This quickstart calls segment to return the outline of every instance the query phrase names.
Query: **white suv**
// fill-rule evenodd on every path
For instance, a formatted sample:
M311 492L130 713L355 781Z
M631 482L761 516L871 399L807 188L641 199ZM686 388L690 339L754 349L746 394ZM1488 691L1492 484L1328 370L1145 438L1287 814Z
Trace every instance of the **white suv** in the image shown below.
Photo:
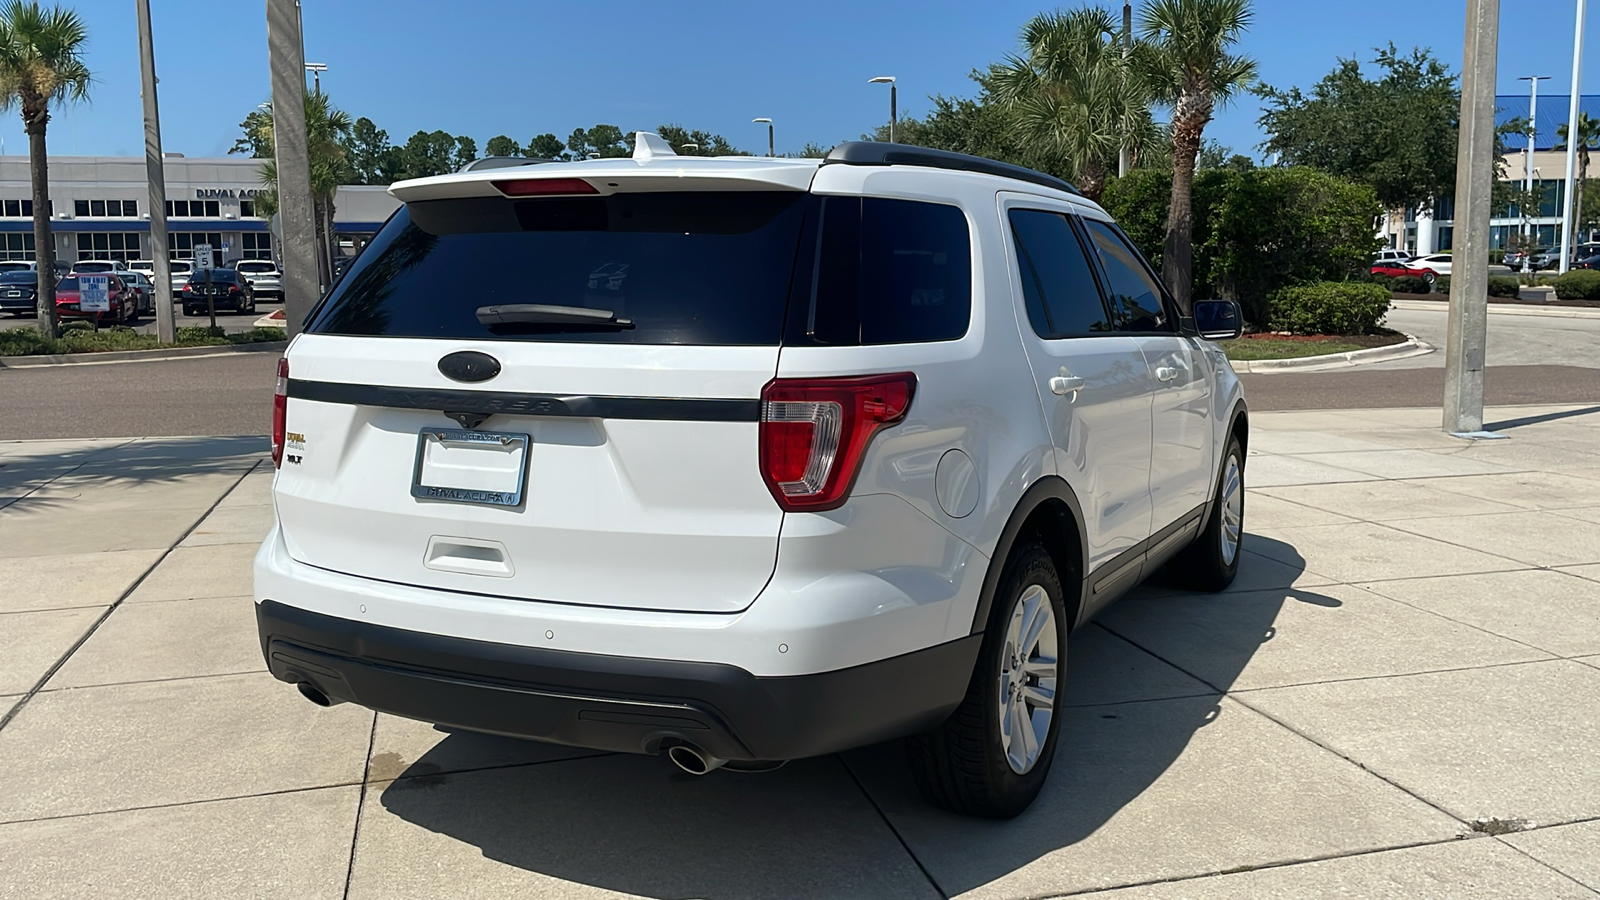
M238 260L232 267L245 276L256 294L263 296L270 295L281 299L283 291L281 280L282 276L277 264L270 260Z
M845 143L824 160L676 157L658 136L639 134L635 157L460 173L394 184L402 206L319 306L280 364L274 426L276 523L254 563L260 641L272 673L320 705L348 701L430 723L612 751L667 755L684 770L752 769L908 735L916 778L934 803L975 815L1015 816L1041 789L1057 738L1068 633L1162 565L1192 588L1221 590L1238 568L1247 426L1240 386L1221 350L1175 309L1150 268L1102 210L1053 177L984 159L881 143ZM1214 300L1196 305L1208 337L1237 336L1238 306Z

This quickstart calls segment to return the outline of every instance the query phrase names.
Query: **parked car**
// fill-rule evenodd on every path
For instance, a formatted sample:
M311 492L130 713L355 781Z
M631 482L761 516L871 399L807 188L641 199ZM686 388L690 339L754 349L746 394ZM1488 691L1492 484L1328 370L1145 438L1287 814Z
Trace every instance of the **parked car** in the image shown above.
M1388 263L1403 263L1413 258L1414 254L1402 249L1386 249L1378 252L1374 259L1374 265Z
M80 275L70 275L56 284L56 296L57 316L63 319L71 318L94 319L100 324L131 324L137 320L141 312L137 296L122 280L118 273L82 273L86 275L106 275L109 280L109 309L95 313L80 311Z
M211 298L212 306L219 311L224 309L239 313L254 313L256 304L254 292L248 280L237 269L213 268L208 272L193 273L180 294L185 316L208 315L207 297Z
M1572 264L1572 268L1577 269L1586 269L1591 270L1600 269L1600 253L1595 254L1578 260Z
M189 278L193 271L193 265L191 261L181 260L174 260L169 263L170 273L171 291L174 301L179 300L183 288L188 282Z
M0 273L18 271L24 271L37 272L37 261L9 260L0 262ZM66 276L70 271L70 265L64 261L56 260L54 268L58 278Z
M119 277L124 283L136 296L138 310L142 313L155 314L155 294L152 283L146 274L136 270L130 269L118 273Z
M275 262L268 260L238 260L233 267L248 279L257 296L271 296L281 300L283 292L281 280L281 272Z
M80 260L72 264L69 275L80 274L120 273L130 271L126 263L120 260Z
M1379 261L1371 266L1370 273L1374 275L1383 275L1391 277L1400 277L1404 276L1423 277L1428 274L1428 270L1413 267L1406 263L1395 261L1383 262Z
M1448 253L1441 253L1421 256L1408 261L1408 266L1414 269L1424 270L1421 277L1431 285L1439 275L1447 276L1451 274L1451 266L1452 256Z
M1536 256L1548 253L1550 248L1539 247L1527 249L1509 251L1504 255L1503 264L1515 270L1521 270L1525 259L1531 256Z
M37 315L37 274L29 269L0 272L0 312L6 312L18 316Z
M1178 583L1207 592L1227 587L1239 567L1247 428L1241 387L1216 339L1239 335L1238 305L1204 300L1182 316L1155 273L1107 213L1056 177L980 158L883 143L845 142L824 160L678 158L659 136L639 133L634 159L582 161L398 182L390 190L403 204L363 252L365 278L340 280L279 363L272 435L276 521L254 563L259 638L269 670L318 705L351 702L425 722L611 751L666 755L685 772L756 768L911 735L910 771L932 802L965 813L1006 818L1024 810L1042 787L1061 734L1068 634L1162 565ZM616 290L590 274L618 260L632 265ZM516 259L516 278L471 279Z

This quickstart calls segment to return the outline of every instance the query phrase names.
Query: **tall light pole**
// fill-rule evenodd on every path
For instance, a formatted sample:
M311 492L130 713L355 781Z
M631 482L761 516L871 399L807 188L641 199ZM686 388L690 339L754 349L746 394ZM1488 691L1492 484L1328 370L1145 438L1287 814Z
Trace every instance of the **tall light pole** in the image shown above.
M304 66L305 70L312 72L314 80L314 92L320 94L320 74L328 69L328 65L321 63L306 63Z
M897 109L896 92L897 88L895 76L880 76L869 79L869 83L887 83L890 87L890 113L888 139L890 143L895 142L895 127L897 119Z
M775 149L773 120L769 117L759 117L752 120L753 123L764 123L768 126L769 148L769 157L775 157Z
M141 63L141 86L144 119L150 230L150 244L153 261L152 293L155 305L158 341L172 344L176 339L165 209L164 161L161 143L149 0L135 0Z
M1537 83L1542 80L1550 80L1550 76L1522 76L1517 79L1530 81L1530 111L1526 136L1527 144L1525 154L1524 206L1533 191L1532 163L1536 135L1537 97ZM1528 234L1532 221L1524 209L1523 222L1523 273L1531 272L1531 245Z
M1566 143L1566 162L1559 271L1565 274L1569 269L1573 245L1572 236L1577 223L1577 215L1582 212L1574 207L1576 153L1577 149L1580 88L1583 42L1586 14L1586 0L1576 0L1576 19L1568 125L1568 139Z
M1465 437L1483 436L1483 387L1487 322L1488 246L1495 150L1495 90L1500 0L1467 0L1456 179L1454 263L1446 345L1443 427L1446 432Z
M308 137L305 116L304 56L299 2L295 0L266 0L275 148L281 233L282 283L287 327L290 335L296 335L319 296L319 270L309 165Z
M1125 2L1123 12L1123 60L1126 67L1131 55L1132 49L1132 13L1131 2ZM1118 171L1119 177L1126 177L1131 166L1131 152L1125 138L1119 150L1119 166Z

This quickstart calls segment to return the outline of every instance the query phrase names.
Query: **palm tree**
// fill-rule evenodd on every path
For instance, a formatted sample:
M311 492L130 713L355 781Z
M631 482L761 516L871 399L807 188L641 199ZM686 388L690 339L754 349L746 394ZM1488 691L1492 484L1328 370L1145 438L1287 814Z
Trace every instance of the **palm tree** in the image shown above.
M1574 229L1580 227L1583 208L1582 202L1586 189L1587 170L1589 165L1590 151L1600 140L1600 121L1581 111L1577 120L1576 136L1576 144L1579 167L1574 195L1571 206L1574 211L1573 222ZM1561 141L1554 146L1554 150L1566 150L1570 127L1564 123L1558 127L1557 134Z
M1065 172L1089 198L1098 201L1121 146L1149 139L1153 132L1144 91L1133 76L1120 44L1121 29L1106 10L1094 6L1065 12L1040 13L1025 25L1022 36L1026 56L1013 56L991 70L984 82L1008 108L1017 139L1060 164L1050 167Z
M346 152L346 142L354 127L348 113L333 107L325 93L311 91L306 93L304 102L315 227L317 236L319 276L322 284L331 284L332 274L335 200L339 186L354 181L356 174ZM277 209L277 175L275 159L269 158L262 163L261 178L269 192L257 199L257 205L264 215L271 216ZM256 117L253 125L246 119L248 138L266 147L273 147L273 118L269 106Z
M57 6L45 10L35 2L11 0L0 11L0 109L19 107L29 141L35 252L38 278L39 329L46 337L55 338L58 323L55 300L55 262L50 221L46 132L51 104L86 99L91 76L82 56L87 34L82 20L73 12Z
M1257 77L1255 61L1229 52L1251 21L1250 0L1146 0L1141 11L1142 46L1136 51L1138 65L1156 102L1172 107L1170 127L1173 151L1173 179L1162 263L1163 279L1184 313L1192 309L1192 192L1197 156L1203 141L1203 130L1219 102L1225 104Z

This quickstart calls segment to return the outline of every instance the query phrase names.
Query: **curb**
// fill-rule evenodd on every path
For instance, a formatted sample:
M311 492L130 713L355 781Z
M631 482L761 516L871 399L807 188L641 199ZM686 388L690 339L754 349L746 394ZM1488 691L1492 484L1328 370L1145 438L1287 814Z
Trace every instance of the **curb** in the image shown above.
M1335 354L1277 360L1229 361L1236 373L1262 374L1287 370L1338 368L1408 358L1434 352L1435 347L1408 335L1408 341L1397 344Z
M1569 307L1558 307L1544 308L1521 305L1491 303L1488 307L1491 314L1567 318L1600 319L1600 309ZM1448 301L1430 301L1396 300L1391 304L1394 309L1442 311L1448 311Z
M281 352L288 348L289 341L272 341L247 344L205 346L126 351L90 352L83 353L8 357L0 357L0 370L67 365L85 365L224 356L238 353Z

